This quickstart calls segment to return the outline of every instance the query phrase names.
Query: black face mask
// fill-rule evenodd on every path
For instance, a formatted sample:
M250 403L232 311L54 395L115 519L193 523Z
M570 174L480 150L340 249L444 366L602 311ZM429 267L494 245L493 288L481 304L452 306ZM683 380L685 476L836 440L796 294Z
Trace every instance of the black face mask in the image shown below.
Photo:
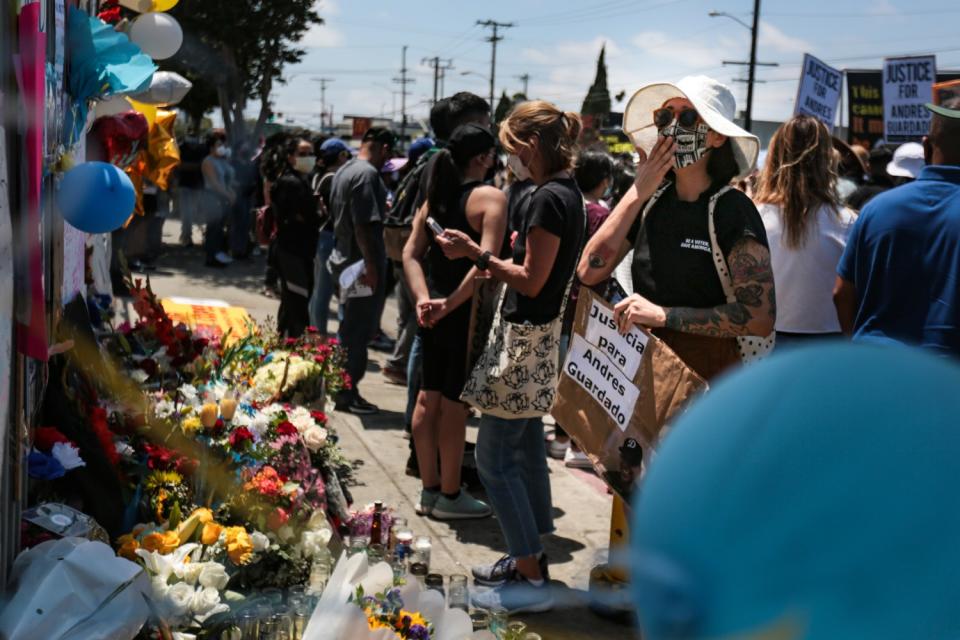
M678 122L675 121L659 130L661 135L674 138L676 142L675 163L676 168L683 168L694 164L710 150L706 143L706 138L710 128L705 124L701 123L691 128L681 126Z

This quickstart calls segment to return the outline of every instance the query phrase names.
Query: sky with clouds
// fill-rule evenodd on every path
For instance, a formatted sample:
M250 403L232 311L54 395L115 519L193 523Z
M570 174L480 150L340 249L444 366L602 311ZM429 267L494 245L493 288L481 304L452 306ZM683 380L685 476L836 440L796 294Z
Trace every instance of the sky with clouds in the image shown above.
M407 65L415 82L409 86L408 117L425 119L433 93L433 70L422 60L435 56L451 59L454 68L446 73L445 95L466 89L487 97L489 92L490 44L484 40L490 30L475 24L478 19L514 23L514 27L503 30L497 53L496 93L522 91L521 74L529 74L529 97L547 99L566 109L577 111L593 78L599 48L606 43L610 94L625 91L627 96L647 82L678 79L689 74L707 74L729 84L740 103L745 100L746 84L735 80L746 75L745 67L723 66L722 61L749 59L750 31L730 18L708 16L711 10L726 12L747 23L751 22L751 0L487 0L481 3L458 0L317 0L318 10L326 22L310 31L302 43L309 51L302 63L285 69L287 83L274 91L274 109L295 123L316 128L320 121L320 77L328 78L326 100L338 122L346 114L379 116L400 112L399 85L392 81L399 75L402 45L408 45ZM936 53L939 69L960 69L959 0L762 0L758 61L779 63L779 67L759 68L754 111L754 119L784 120L792 113L802 56L806 51L837 67L853 69L879 68L884 55ZM625 102L613 104L620 111Z

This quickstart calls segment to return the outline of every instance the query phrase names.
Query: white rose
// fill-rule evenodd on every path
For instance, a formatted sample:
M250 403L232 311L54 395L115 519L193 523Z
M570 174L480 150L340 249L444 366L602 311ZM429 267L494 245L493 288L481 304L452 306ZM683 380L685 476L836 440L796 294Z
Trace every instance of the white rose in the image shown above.
M213 588L219 591L223 590L226 586L230 578L222 564L214 562L204 563L203 568L199 575L199 584L205 588Z
M196 388L192 385L187 384L180 387L179 390L180 393L189 404L198 399L198 392Z
M190 607L191 611L197 620L202 623L208 618L221 612L228 610L229 606L220 602L220 595L217 589L210 587L197 589L192 598Z
M271 421L269 417L262 413L257 413L250 421L248 428L258 439L261 438L268 428Z
M327 548L327 544L330 538L327 531L321 530L319 531L305 531L302 535L301 543L304 556L311 557L317 555Z
M251 535L253 546L255 552L262 552L269 548L270 544L269 538L264 534L258 531L254 531Z
M194 595L194 588L182 581L171 586L166 594L166 601L174 617L179 617L185 615L191 608L192 602Z
M315 452L324 446L327 439L327 432L323 427L313 426L302 432L301 436L306 447L311 451Z

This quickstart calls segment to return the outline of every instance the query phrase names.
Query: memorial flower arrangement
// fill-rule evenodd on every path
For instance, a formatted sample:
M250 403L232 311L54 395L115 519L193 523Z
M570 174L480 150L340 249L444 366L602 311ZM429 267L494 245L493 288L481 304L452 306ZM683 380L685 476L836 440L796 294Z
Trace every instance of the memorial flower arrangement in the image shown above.
M396 588L389 589L384 593L379 593L373 596L366 596L362 586L358 586L355 596L355 601L365 614L370 630L388 629L393 632L395 637L402 640L430 640L433 636L433 628L431 623L425 619L421 613L405 610L400 590Z

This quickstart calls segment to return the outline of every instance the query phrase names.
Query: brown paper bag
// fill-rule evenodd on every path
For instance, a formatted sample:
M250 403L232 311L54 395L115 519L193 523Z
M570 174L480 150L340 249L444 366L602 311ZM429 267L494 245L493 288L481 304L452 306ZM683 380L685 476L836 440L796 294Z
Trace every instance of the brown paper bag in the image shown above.
M664 434L664 428L689 399L707 389L707 383L681 360L666 344L645 330L636 327L628 336L619 336L613 323L613 307L587 288L582 288L580 294L570 344L560 377L556 400L551 412L556 421L576 442L593 463L596 472L628 502L634 481L639 476L644 452L654 449Z

